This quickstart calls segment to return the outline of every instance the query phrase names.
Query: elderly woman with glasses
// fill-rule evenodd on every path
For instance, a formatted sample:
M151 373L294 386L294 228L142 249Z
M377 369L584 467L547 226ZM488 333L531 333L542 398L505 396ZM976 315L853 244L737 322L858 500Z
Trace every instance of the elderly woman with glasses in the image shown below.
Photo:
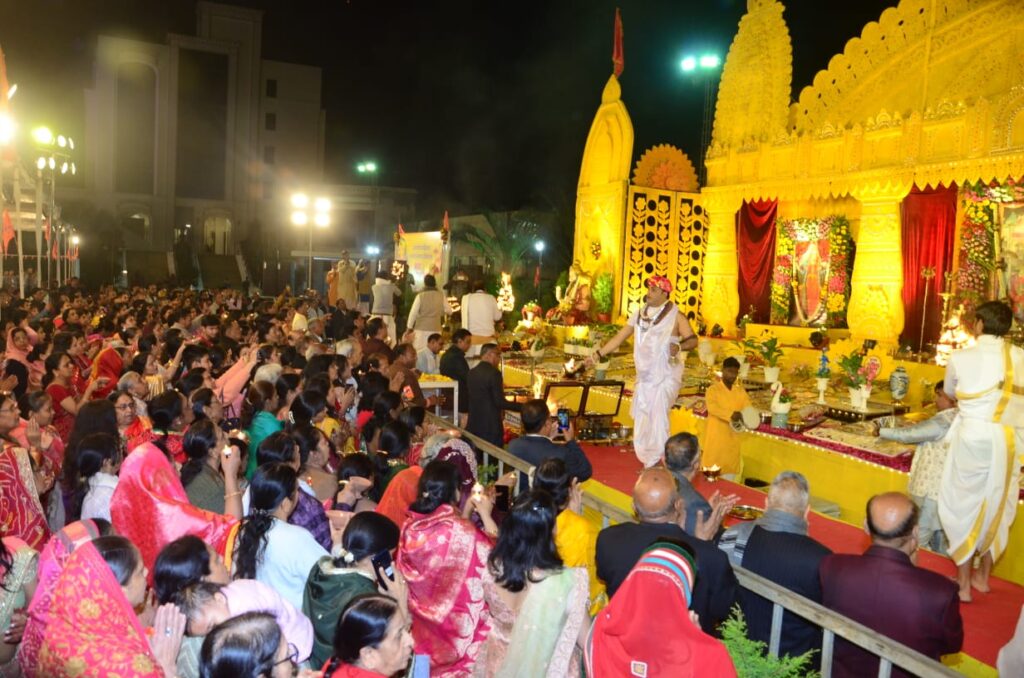
M218 625L207 635L202 647L200 658L200 678L289 678L296 675L300 678L312 678L318 674L305 669L298 671L298 649L287 642L273 615L261 612L250 612L232 618Z
M137 405L134 395L129 391L119 389L114 397L114 405L119 435L127 452L134 450L138 446L153 440L154 436L151 423L148 417L139 416Z

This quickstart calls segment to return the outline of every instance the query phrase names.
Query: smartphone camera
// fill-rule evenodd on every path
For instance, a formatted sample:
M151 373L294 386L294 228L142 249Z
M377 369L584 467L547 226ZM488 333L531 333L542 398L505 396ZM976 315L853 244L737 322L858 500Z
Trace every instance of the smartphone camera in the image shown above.
M393 560L390 551L384 550L372 556L371 560L378 583L381 587L387 588L388 585L395 580ZM383 578L386 577L387 581Z
M569 410L566 408L559 408L557 412L557 418L559 431L565 431L569 428L570 418Z

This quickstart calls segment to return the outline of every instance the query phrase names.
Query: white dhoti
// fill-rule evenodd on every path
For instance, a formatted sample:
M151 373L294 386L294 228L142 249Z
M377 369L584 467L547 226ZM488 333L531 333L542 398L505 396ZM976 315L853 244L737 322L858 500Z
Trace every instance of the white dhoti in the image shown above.
M439 332L431 330L414 330L413 345L417 352L417 353L427 347L428 339L431 335Z
M1024 420L1019 399L1024 391L1024 352L991 335L982 335L975 346L954 353L947 368L946 384L956 384L959 412L946 437L950 449L944 467L938 502L939 520L949 542L949 554L958 565L969 562L975 554L990 554L996 561L1006 548L1010 527L1015 517L1018 500L1021 458L1024 453Z
M986 420L958 417L949 431L950 453L944 466L938 507L940 523L948 538L950 555L958 565L968 561L976 554L991 552L993 560L998 559L1007 546L1009 529L1015 517L1019 493L1020 463L1017 450L1024 450L1024 440L1019 429L1013 429Z
M670 434L669 411L675 402L682 382L683 370L682 354L673 364L670 351L673 331L676 325L678 310L673 306L661 321L648 327L643 323L638 323L639 310L629 322L634 328L634 360L636 368L636 375L630 412L634 422L633 446L638 459L648 468L655 465L663 458L665 445Z

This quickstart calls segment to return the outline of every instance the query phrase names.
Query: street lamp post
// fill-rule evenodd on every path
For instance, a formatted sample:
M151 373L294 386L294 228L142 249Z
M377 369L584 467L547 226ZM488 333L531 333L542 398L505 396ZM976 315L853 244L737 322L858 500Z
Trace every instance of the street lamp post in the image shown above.
M699 56L687 55L680 62L681 69L684 73L703 76L704 84L704 103L702 119L702 133L700 147L699 180L702 186L707 182L707 173L705 161L707 147L710 142L710 136L714 113L713 108L713 99L714 93L717 88L717 82L713 77L713 72L718 70L722 64L721 59L717 54L707 53Z
M377 223L378 201L379 196L378 189L378 173L379 167L375 161L367 161L359 163L356 167L357 172L362 175L369 175L372 187L372 217L373 221L372 225L373 237L375 243L378 239Z
M61 134L56 134L48 128L44 126L34 129L32 135L39 153L36 163L37 170L36 183L36 235L37 257L37 276L42 277L42 209L43 171L48 169L50 182L49 216L51 237L58 237L55 195L55 182L58 171L61 175L71 174L75 176L77 169L72 157L75 147L74 140ZM55 263L58 285L61 279L60 261ZM47 256L47 283L51 283L49 256Z
M540 301L540 278L542 265L543 255L545 248L545 243L543 240L539 240L534 243L534 248L538 255L538 260L536 280L536 293L538 304Z
M311 202L308 196L303 193L296 193L291 196L291 203L293 210L291 216L291 220L294 225L308 228L308 236L307 290L312 288L313 246L313 227L326 228L330 222L331 201L325 197L319 197Z

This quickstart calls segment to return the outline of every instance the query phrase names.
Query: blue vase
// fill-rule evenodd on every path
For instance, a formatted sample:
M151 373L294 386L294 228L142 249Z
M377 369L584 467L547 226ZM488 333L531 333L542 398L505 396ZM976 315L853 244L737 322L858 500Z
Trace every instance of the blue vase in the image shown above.
M908 392L910 383L910 378L903 366L898 366L891 374L889 380L889 385L893 401L902 401L906 396Z

